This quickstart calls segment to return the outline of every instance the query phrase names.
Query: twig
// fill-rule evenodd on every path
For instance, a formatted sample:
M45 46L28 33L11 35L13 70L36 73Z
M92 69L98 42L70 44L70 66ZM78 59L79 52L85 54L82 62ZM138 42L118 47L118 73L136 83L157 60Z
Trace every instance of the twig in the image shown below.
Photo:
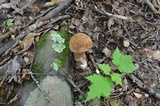
M52 19L54 17L66 7L70 5L73 0L63 0L63 2L61 2L59 6L58 6L47 14L45 17L42 17L43 19L48 20Z
M59 21L70 17L70 15L61 15L63 16L59 16L54 19L53 20L50 24L50 25L43 26L43 27L38 29L35 31L33 32L38 33L44 31L44 30L52 28L55 24L55 23Z
M78 86L74 84L74 82L68 77L66 77L68 81L72 84L72 86L78 90L83 97L86 97L84 93L85 92L82 92Z
M133 74L129 75L129 77L134 81L132 82L136 83L139 88L143 89L152 95L153 95L158 99L160 99L160 93L155 91L155 90L149 87L140 80Z
M19 44L19 40L17 40L9 49L5 51L5 53L1 56L4 56L8 54L11 50Z
M16 73L16 75L23 75L24 74L29 75L33 74L32 75L45 76L55 76L64 77L66 76L59 74L61 75L57 75L46 73L41 74L39 73L35 73L29 72L27 73ZM3 73L1 72L0 71L0 75L10 75L10 72Z
M1 55L13 45L14 45L14 44L17 40L21 40L31 31L27 29L24 31L23 31L18 35L20 36L18 36L13 40L11 40L4 44L3 47L0 48L0 55Z
M31 77L36 84L39 89L45 97L48 102L50 101L48 96L41 86L40 85L39 83L33 75L31 73Z
M102 7L102 10L100 10L95 6L94 5L94 9L98 12L104 15L108 15L107 16L119 18L125 20L134 20L130 17L128 17L120 15L116 15L106 12Z
M27 27L31 25L31 24L35 23L35 21L46 14L50 11L54 9L56 7L54 6L51 7L46 10L46 11L41 14L37 16L30 22L25 26Z
M154 13L158 13L158 12L153 5L149 0L145 0L145 2L148 6Z
M3 47L0 48L0 55L1 55L7 50L18 40L22 40L27 34L31 32L27 27L26 30L25 30L18 35L20 36L18 36L13 40L11 40L4 44ZM66 7L69 5L70 5L70 3L74 0L64 0L61 4L47 14L46 17L42 17L48 20L49 19L51 19L55 16ZM33 31L36 32L38 31Z

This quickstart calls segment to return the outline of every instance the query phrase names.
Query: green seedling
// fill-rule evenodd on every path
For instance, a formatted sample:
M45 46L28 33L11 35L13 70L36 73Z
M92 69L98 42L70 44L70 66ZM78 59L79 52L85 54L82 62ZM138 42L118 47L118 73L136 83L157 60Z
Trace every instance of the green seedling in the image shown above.
M9 20L7 20L6 23L8 27L14 26L13 25L13 23Z
M132 62L133 62L132 57L129 55L125 55L119 52L121 51L117 48L114 52L113 54L113 58L112 62L116 67L117 65L117 67L119 71L118 73L112 71L110 66L108 65L110 64L98 64L98 66L102 71L104 74L100 75L102 74L94 74L87 77L85 78L88 79L91 83L91 85L89 87L89 93L88 91L86 101L96 98L104 97L108 98L111 93L111 92L114 88L115 87L115 83L120 85L121 87L122 85L122 81L121 74L124 73L131 73L137 69Z

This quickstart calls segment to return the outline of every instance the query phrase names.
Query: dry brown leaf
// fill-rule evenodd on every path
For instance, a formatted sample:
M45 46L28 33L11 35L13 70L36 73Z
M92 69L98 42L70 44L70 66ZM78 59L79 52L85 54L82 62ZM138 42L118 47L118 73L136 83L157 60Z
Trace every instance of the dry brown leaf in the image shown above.
M114 23L114 18L112 16L108 21L107 26L109 31L111 31L111 27Z
M116 99L111 99L107 102L109 102L111 106L121 106L121 101L120 101Z
M153 55L153 59L160 59L160 51L158 50L156 51L154 51Z
M160 51L159 50L155 51L152 50L148 48L143 49L145 50L148 57L151 58L155 59L156 60L160 59Z
M17 81L18 83L17 72L20 72L21 66L22 65L25 63L21 56L15 56L14 58L9 61L4 65L0 67L0 71L1 75L0 76L2 80L1 79L0 86L1 86L7 77L9 75L11 76L8 78L8 82L11 82L13 79L16 83Z
M40 35L40 33L29 33L20 43L21 48L23 49L29 46L34 42L35 36Z
M44 7L53 6L53 5L61 3L63 0L51 0L51 2L46 2L44 6Z
M22 74L23 72L22 79L29 79L30 77L29 78L30 74L30 73L29 69L22 69Z
M12 103L18 99L21 97L19 96L21 95L17 94L8 102L8 104Z
M139 99L142 97L142 94L134 92L133 91L134 96Z

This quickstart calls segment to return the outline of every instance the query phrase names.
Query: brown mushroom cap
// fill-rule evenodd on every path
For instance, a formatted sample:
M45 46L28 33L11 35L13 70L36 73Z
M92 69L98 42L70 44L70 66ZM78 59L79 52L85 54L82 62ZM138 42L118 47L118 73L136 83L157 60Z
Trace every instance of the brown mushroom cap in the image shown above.
M76 53L79 52L83 52L88 51L88 48L89 50L92 46L92 42L91 38L87 35L83 33L79 33L75 34L70 40L69 43L69 47L71 51Z

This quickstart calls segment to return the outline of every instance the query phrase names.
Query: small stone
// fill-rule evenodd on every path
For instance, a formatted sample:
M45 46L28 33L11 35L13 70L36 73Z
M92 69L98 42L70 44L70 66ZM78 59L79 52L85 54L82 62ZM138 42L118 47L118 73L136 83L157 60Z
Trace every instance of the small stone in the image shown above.
M149 95L147 94L145 94L145 97L149 97Z
M134 94L137 99L138 97L138 99L142 97L142 94L141 94L134 92L132 93Z
M125 47L129 47L130 44L128 40L124 40L123 43L124 48Z
M111 51L106 47L105 47L102 52L108 57L112 56L111 55Z

